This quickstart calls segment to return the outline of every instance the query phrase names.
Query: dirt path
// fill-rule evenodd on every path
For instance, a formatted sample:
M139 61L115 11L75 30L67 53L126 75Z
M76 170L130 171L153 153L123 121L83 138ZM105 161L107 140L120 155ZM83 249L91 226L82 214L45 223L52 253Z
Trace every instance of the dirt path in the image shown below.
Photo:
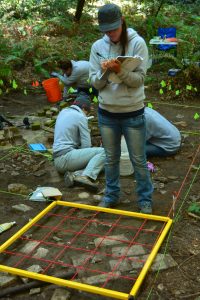
M164 159L156 158L150 160L156 168L156 172L152 176L155 188L154 197L154 213L158 215L174 217L175 222L173 223L172 230L162 246L159 252L168 254L176 261L176 266L157 272L149 272L142 286L138 299L199 299L200 293L200 262L200 233L199 220L187 215L187 208L191 202L200 201L199 183L200 149L199 121L194 119L194 115L200 109L199 104L194 102L186 105L182 105L173 103L153 102L153 98L149 93L148 98L156 109L177 126L181 130L183 141L181 150L176 156ZM100 196L87 191L81 187L66 188L62 179L55 171L52 163L43 155L35 155L25 147L21 148L15 146L6 150L6 146L1 146L0 172L1 176L1 218L1 223L15 220L18 224L0 236L1 243L3 243L43 209L48 205L43 202L32 202L27 199L27 193L39 186L50 186L58 188L63 193L62 200L67 201L96 205ZM0 100L1 111L4 115L17 124L21 124L24 117L28 116L32 121L37 111L48 105L45 95L37 94L32 96L14 95ZM134 189L135 183L130 176L121 178L122 192L122 202L118 209L130 211L136 210ZM92 221L92 235L83 235L74 246L76 248L85 247L90 250L96 235L101 231L101 227L112 228L116 218L112 217L106 218L102 216L100 219L104 226L96 221ZM57 234L49 235L58 238L56 243L67 243L66 236L63 236L63 231L71 229L79 232L87 220L96 219L95 213L91 214L83 213L76 223L66 223ZM42 241L47 233L48 226L55 229L54 218L45 218L33 235L20 241L20 248L17 243L12 249L20 249L29 240ZM34 133L29 129L20 128L20 134L29 138L29 133L38 142L44 143L47 148L51 148L52 142L52 133L42 130ZM42 287L38 295L29 295L29 290L23 294L13 295L9 298L5 297L1 299L37 299L42 298L51 299L56 287ZM146 248L156 240L155 232L159 231L152 222L147 222L144 227L152 233L139 238L138 243ZM92 295L70 290L70 299L109 299L111 298ZM89 264L93 271L85 271L88 277L94 274L94 269L103 270L103 266L108 271L108 261L98 257L99 261L95 264ZM58 248L52 247L51 242L55 247L55 239L49 238L40 244L49 250L51 259L55 259ZM107 288L117 288L121 291L126 292L130 290L131 286L126 280L121 279L121 283L111 282ZM128 230L111 229L112 235L121 234L130 241L133 237ZM9 185L14 183L25 184L25 190L19 190L15 192L8 192ZM6 262L12 266L16 264L16 257L3 255L1 259L1 264ZM16 210L11 207L18 204L28 205L31 209L25 213ZM71 258L75 255L75 250L70 249L70 253L61 260L72 266ZM131 226L139 228L140 224L124 220L123 226ZM100 190L104 188L104 176L103 173L100 177ZM43 271L47 265L43 259L40 263ZM54 212L57 217L64 214L63 210ZM126 270L125 275L130 277L130 271ZM20 278L14 285L21 284ZM30 258L32 266L35 260ZM11 115L16 117L11 119ZM61 222L65 219L61 218Z

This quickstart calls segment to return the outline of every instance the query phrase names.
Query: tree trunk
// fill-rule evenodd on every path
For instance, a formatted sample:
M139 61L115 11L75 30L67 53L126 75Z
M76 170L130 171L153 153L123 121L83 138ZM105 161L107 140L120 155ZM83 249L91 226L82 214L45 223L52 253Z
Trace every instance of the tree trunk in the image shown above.
M78 0L77 4L76 11L74 19L75 22L79 22L82 15L83 8L85 3L85 0Z

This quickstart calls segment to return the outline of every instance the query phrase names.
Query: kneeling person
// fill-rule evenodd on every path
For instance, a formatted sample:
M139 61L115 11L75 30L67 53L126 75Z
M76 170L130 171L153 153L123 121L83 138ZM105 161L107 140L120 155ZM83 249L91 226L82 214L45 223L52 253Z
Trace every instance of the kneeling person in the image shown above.
M105 153L103 147L91 147L91 138L88 123L87 115L89 114L91 107L91 103L87 95L79 95L70 107L62 110L59 114L56 121L54 137L53 150L54 165L59 173L64 174L68 186L73 185L73 181L79 184L96 190L97 186L94 181L96 180L98 175L104 167L105 157ZM81 175L75 175L76 171L84 169Z
M146 106L144 112L146 120L146 153L147 157L156 156L164 157L176 154L180 148L181 144L181 135L178 129L170 122L163 116L155 110L147 107Z

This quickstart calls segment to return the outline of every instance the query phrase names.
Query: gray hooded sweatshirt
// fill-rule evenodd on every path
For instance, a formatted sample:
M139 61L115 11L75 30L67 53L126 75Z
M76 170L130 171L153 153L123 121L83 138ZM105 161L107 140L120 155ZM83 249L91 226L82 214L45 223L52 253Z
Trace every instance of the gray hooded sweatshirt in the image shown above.
M177 151L180 147L181 143L181 135L178 129L170 122L159 113L153 109L146 107L145 108L145 112L144 112L146 120L146 140L152 144L157 146L165 150L165 151L169 153L173 153Z
M101 61L106 59L115 58L121 54L122 50L120 43L113 43L107 35L97 41L92 45L90 57L90 65L89 76L91 84L97 89L99 90L99 106L103 109L115 113L122 113L133 112L142 109L144 105L143 101L145 97L144 90L144 81L146 73L148 58L148 50L144 39L137 34L137 32L130 28L127 29L128 37L128 46L125 55L128 56L140 55L143 59L142 63L134 70L130 72L122 68L118 75L122 82L118 84L116 83L110 82L106 79L101 79L102 74L101 65Z
M91 140L90 131L88 127L88 120L85 114L81 108L75 105L73 105L68 108L62 110L59 114L56 121L54 137L53 150L54 157L62 155L66 153L75 149L83 148L87 148L91 147Z
M89 62L87 61L73 61L73 60L71 61L72 65L72 74L69 76L63 76L59 74L54 72L54 74L57 74L57 76L66 86L71 87L71 86L77 88L89 88L89 86L90 86L88 81L89 77Z

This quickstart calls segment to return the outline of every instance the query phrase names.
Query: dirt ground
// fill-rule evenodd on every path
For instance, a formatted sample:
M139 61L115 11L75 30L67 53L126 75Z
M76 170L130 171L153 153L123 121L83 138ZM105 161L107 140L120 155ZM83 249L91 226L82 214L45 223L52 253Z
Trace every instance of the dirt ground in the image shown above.
M199 120L193 120L196 112L200 113L200 106L198 100L182 104L173 102L166 103L160 100L158 96L146 89L147 102L151 102L153 108L157 110L178 127L182 135L182 146L180 151L176 156L165 158L154 158L150 160L155 166L155 172L151 173L155 189L153 197L154 201L154 214L174 218L171 231L158 252L170 254L176 262L176 266L157 272L149 271L140 289L137 299L169 300L178 299L200 299L200 221L188 215L187 210L191 202L200 201L199 179L200 153L200 125ZM92 205L97 205L100 194L96 198L94 193L86 190L82 187L66 188L62 177L58 177L54 169L52 161L43 155L37 155L29 151L26 145L20 148L15 146L8 149L4 146L0 147L1 156L0 165L1 186L0 215L1 223L12 221L18 222L15 226L0 235L0 240L2 244L48 205L47 203L29 201L27 196L28 192L8 192L8 185L15 183L24 184L27 188L33 191L39 186L50 186L58 188L63 193L62 200L72 202L79 202ZM33 118L37 111L48 105L45 95L38 93L27 95L10 95L0 99L0 112L14 123L21 124L24 117ZM122 194L119 209L130 211L137 211L136 200L134 192L135 182L131 175L127 177L121 177ZM17 293L11 296L5 296L1 299L51 299L55 286L42 287L38 295L29 295L29 290L23 293ZM44 130L34 133L34 142L43 142L48 149L52 147L52 133ZM70 293L70 299L94 299L105 300L110 298L68 289ZM12 206L22 203L28 205L33 209L25 213L14 210ZM31 129L20 128L20 132L27 140L29 133L33 134ZM99 180L99 191L104 189L104 174L101 174ZM10 262L8 258L2 254L1 264ZM90 242L82 238L77 246ZM121 281L120 291L124 289L126 285ZM45 218L47 225L44 220L44 225L48 227L49 218ZM106 219L107 223L113 218L112 214ZM94 143L98 143L98 136L93 138ZM105 222L105 217L100 215L101 222ZM14 285L20 285L22 281L18 280ZM13 256L10 260L15 264ZM128 293L131 286L124 292ZM82 222L77 230L80 230ZM11 115L16 117L11 119ZM89 195L84 195L85 191Z

